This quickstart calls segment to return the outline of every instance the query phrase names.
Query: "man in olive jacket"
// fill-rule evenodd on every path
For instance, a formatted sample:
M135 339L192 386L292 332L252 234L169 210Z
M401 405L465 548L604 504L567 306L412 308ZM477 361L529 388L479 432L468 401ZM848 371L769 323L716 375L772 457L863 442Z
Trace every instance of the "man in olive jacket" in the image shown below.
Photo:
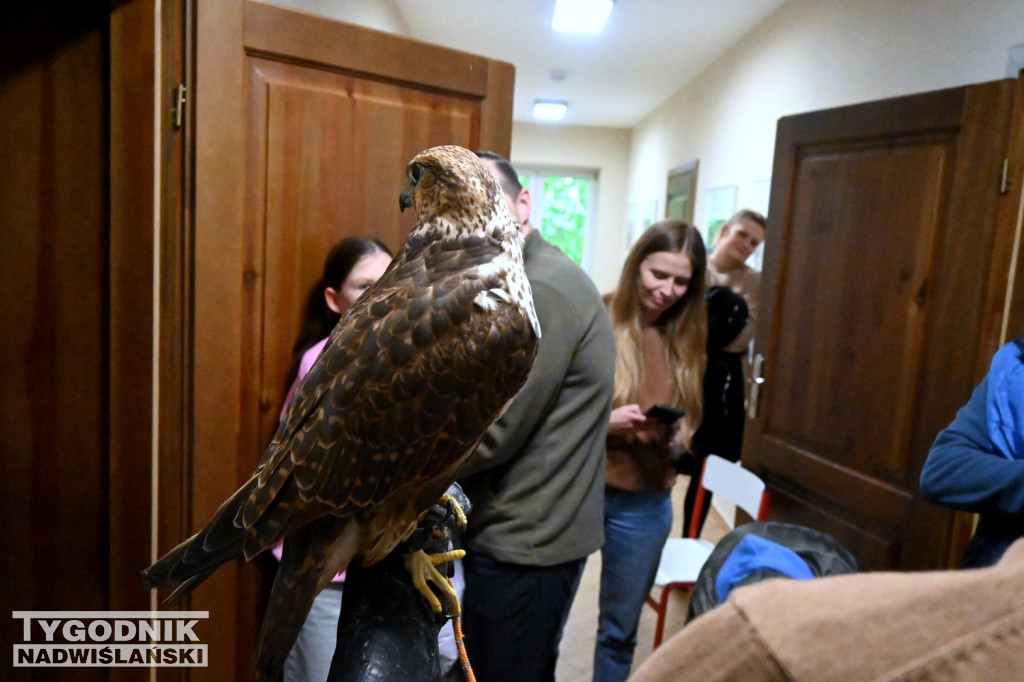
M478 680L553 681L559 641L587 556L603 545L603 494L605 479L605 444L614 380L614 342L610 323L597 288L581 268L529 226L530 193L520 185L516 172L506 160L491 153L477 152L499 180L526 237L525 263L543 336L530 377L503 416L490 429L459 479L473 506L464 540L466 552L463 616L467 650Z

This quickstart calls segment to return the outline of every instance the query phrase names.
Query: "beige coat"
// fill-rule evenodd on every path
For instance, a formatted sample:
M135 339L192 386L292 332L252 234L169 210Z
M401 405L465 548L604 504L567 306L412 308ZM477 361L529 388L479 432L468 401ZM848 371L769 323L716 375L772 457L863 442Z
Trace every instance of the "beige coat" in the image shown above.
M630 682L681 680L757 682L761 681L846 682L893 680L972 680L999 681L1024 679L1024 539L1015 542L997 565L986 569L916 573L867 573L799 581L776 579L734 591L726 603L696 619L664 644L630 677Z

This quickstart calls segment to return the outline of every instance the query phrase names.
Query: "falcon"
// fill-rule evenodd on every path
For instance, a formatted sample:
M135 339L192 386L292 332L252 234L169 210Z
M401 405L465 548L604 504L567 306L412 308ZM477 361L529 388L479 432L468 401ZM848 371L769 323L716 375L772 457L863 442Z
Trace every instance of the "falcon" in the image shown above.
M405 244L381 278L366 291L340 320L321 354L302 383L251 478L221 505L207 525L143 572L143 582L149 589L177 582L170 599L185 597L226 561L241 555L248 561L284 538L284 549L261 630L256 657L257 679L276 679L317 593L354 560L367 567L383 559L412 534L422 516L441 498L494 420L501 414L529 376L541 332L523 265L523 238L494 177L472 152L452 145L421 151L407 166L399 208L415 207L416 221ZM450 553L427 557L421 550L405 557L416 585L439 613L442 607L426 582L435 582L458 615L454 591L433 566L454 556Z

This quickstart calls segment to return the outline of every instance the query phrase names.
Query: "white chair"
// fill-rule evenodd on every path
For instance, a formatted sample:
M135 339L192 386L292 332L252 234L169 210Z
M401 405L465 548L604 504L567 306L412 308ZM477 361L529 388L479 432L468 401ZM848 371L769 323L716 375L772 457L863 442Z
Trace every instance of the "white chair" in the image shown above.
M654 584L661 588L660 598L656 600L649 594L646 601L658 614L653 646L657 649L662 640L669 595L674 589L692 589L700 571L714 547L713 543L697 538L700 523L701 511L704 507L706 491L728 500L758 521L765 521L769 496L762 479L739 464L730 462L716 455L709 455L705 461L699 483L690 527L685 538L669 538L663 548Z

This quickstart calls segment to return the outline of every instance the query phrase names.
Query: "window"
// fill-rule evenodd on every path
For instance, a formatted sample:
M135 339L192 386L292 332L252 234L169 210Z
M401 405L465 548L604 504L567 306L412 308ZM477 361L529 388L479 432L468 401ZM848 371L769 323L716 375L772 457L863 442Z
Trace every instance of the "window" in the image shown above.
M592 255L594 222L597 188L597 173L593 171L574 169L535 167L518 167L521 184L530 191L532 203L530 223L551 243L557 246L589 274Z

